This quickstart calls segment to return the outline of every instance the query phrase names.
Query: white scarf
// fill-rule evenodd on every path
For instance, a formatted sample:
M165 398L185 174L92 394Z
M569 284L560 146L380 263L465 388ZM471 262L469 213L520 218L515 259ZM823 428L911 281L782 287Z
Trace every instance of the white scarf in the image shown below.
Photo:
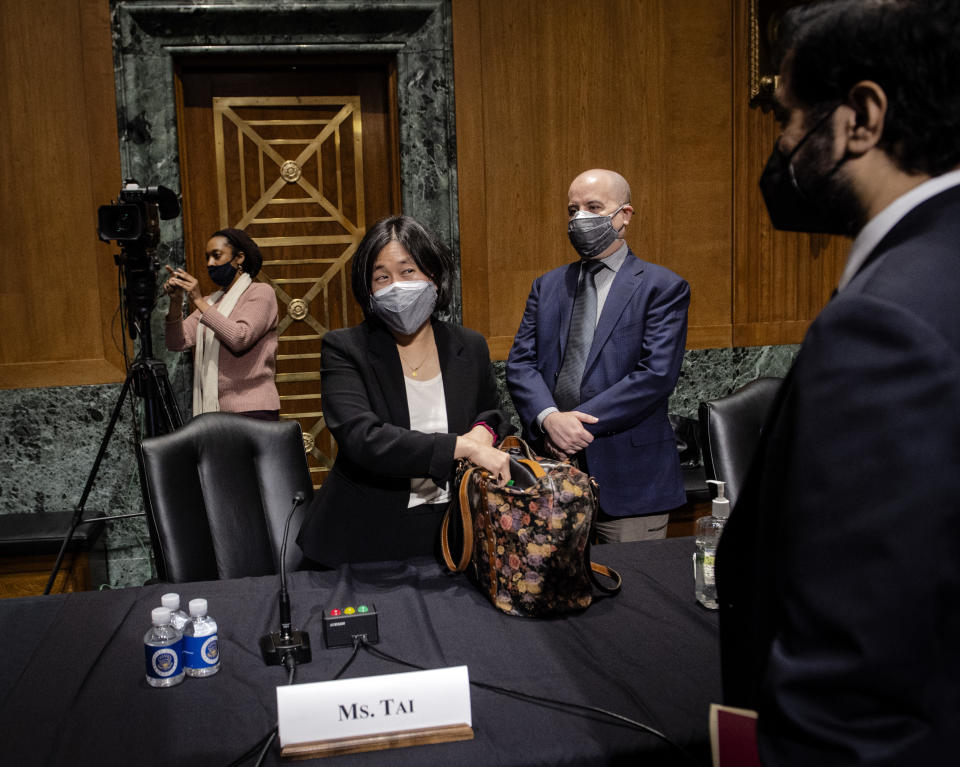
M219 356L220 344L212 329L206 326L202 322L198 324L195 347L193 389L193 416L206 412L215 412L220 411L218 387ZM225 316L229 316L242 294L252 282L251 276L242 272L224 296L221 289L211 296L208 302L214 305L214 309ZM222 301L218 301L223 296Z

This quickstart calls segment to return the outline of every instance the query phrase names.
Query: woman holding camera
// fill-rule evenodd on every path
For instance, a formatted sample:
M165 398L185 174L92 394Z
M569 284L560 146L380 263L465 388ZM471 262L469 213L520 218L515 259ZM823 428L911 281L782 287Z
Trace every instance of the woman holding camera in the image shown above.
M270 285L252 280L261 269L262 257L257 244L240 229L223 229L213 234L206 244L206 261L210 277L221 289L209 296L202 296L197 279L182 269L166 268L170 275L162 287L170 297L165 329L166 347L174 352L194 348L193 416L204 412L227 411L265 420L278 420L280 404L275 382L277 343L277 302L275 292ZM185 320L182 313L184 293L194 302L195 309Z
M513 429L500 404L486 343L481 334L431 316L449 305L453 279L453 257L422 225L405 215L380 220L365 234L352 263L352 290L366 317L361 325L325 334L321 354L321 388L325 421L337 442L338 452L330 474L314 498L297 540L307 557L329 568L347 562L394 560L439 553L439 529L452 492L451 476L456 458L469 458L503 481L509 480L509 457L492 445Z

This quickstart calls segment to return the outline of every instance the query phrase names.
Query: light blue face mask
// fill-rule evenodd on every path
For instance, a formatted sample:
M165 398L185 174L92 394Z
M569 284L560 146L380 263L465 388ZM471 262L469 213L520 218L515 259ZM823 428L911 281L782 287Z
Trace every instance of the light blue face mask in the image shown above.
M373 314L377 317L394 333L400 335L412 335L427 321L435 309L438 296L437 288L432 282L425 280L400 280L392 283L388 286L373 293L370 299L370 307Z
M587 211L577 211L568 222L568 237L572 245L582 259L594 258L606 250L618 237L622 228L618 230L613 228L612 219L624 206L622 205L609 215L598 214Z

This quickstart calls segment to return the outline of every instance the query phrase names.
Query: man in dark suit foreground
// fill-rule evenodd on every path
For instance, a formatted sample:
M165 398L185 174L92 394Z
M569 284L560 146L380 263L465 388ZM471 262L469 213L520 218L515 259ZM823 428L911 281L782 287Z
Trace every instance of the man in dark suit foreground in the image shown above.
M506 365L507 382L527 437L543 441L546 450L556 456L573 456L598 480L601 512L598 529L601 541L623 541L665 537L669 510L686 502L674 435L668 419L667 404L678 377L683 358L690 291L687 282L664 267L637 258L623 240L634 215L627 180L613 171L598 169L582 172L568 187L568 236L580 259L535 279Z
M960 4L952 0L846 0L794 9L785 20L778 97L782 134L760 182L771 218L777 228L847 234L856 237L836 295L812 324L795 363L774 404L751 470L721 541L717 561L725 703L757 709L759 750L764 765L940 765L957 763L960 710L960 170Z

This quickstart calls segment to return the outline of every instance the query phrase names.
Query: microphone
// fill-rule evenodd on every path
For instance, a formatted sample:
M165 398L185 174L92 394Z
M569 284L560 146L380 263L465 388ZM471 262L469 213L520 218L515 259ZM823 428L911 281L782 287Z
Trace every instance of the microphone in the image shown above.
M285 564L289 525L296 510L305 500L305 492L297 491L293 497L293 505L285 523L282 542L279 568L280 574L280 584L279 609L281 630L261 637L260 644L262 657L267 665L286 665L291 668L299 663L308 663L312 659L308 632L291 629L290 601L286 583L286 568Z

